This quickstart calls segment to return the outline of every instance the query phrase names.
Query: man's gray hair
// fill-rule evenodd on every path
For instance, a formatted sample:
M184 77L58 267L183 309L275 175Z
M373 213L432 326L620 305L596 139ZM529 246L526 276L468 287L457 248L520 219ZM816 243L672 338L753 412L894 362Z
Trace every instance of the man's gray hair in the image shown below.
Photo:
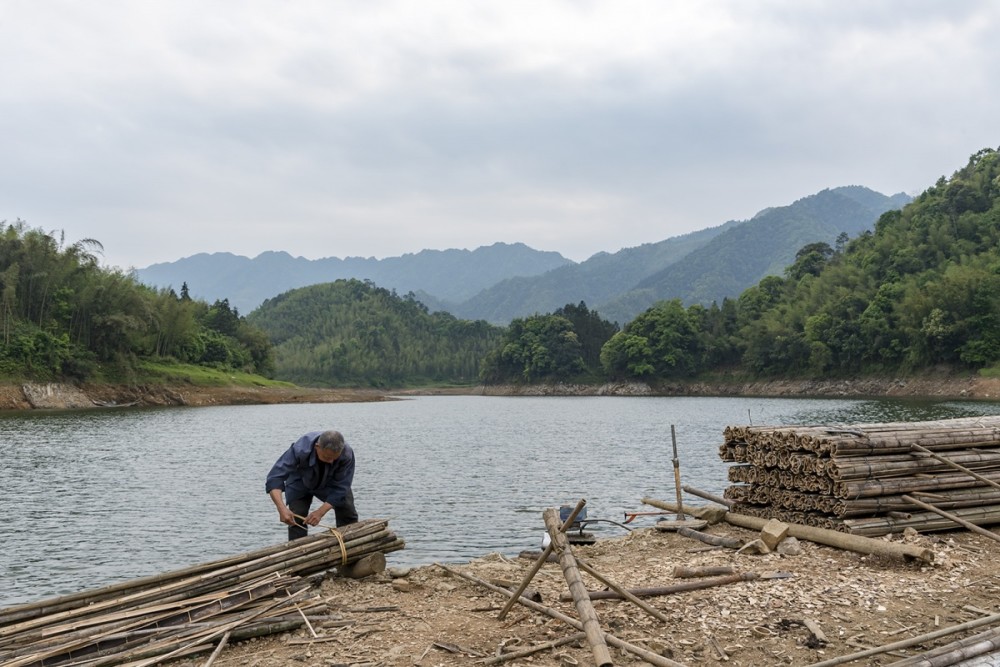
M319 437L316 442L320 449L330 451L338 454L344 450L345 446L345 441L343 436L339 431L333 430L329 430L322 433Z

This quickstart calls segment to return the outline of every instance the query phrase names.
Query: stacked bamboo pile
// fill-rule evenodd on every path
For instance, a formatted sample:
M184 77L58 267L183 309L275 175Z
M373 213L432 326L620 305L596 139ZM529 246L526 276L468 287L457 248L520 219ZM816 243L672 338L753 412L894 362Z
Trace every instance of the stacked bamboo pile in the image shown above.
M0 609L0 663L8 667L85 665L91 667L120 664L146 665L223 646L230 639L239 639L286 631L308 623L309 615L324 607L312 587L332 567L346 567L375 552L385 553L404 548L404 542L389 530L386 520L369 520L332 531L176 571L67 596Z
M905 496L911 496L980 526L1000 522L1000 489L989 483L1000 483L1000 416L988 416L937 421L828 426L726 427L720 453L721 460L735 464L728 469L729 481L735 483L724 491L738 513L838 530L865 536L879 536L912 527L921 531L951 529L956 523L933 512L923 511Z

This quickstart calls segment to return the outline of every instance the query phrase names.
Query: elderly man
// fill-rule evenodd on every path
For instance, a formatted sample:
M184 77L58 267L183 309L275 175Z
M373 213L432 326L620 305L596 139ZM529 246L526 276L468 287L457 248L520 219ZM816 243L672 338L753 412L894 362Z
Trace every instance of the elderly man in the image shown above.
M355 459L353 451L339 431L329 430L308 433L299 438L276 462L267 475L265 489L277 508L280 521L288 525L289 541L308 535L307 525L317 525L328 512L334 509L337 527L357 522L358 518L351 489L355 468ZM318 508L309 512L314 496L323 502Z

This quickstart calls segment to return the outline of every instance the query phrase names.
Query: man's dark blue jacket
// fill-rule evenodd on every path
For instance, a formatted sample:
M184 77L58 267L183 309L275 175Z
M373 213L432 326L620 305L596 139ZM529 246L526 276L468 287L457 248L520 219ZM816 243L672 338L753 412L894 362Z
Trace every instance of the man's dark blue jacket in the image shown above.
M352 448L347 444L337 460L330 464L323 463L316 455L314 444L323 431L314 431L301 436L276 462L266 477L265 491L269 493L275 489L283 490L288 502L311 495L335 507L345 501L352 484L355 468L355 458Z

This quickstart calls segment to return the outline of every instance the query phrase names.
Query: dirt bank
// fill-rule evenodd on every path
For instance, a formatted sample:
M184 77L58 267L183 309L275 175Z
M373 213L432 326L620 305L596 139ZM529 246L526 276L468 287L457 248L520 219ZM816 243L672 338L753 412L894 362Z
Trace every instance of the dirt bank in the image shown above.
M326 389L291 387L245 387L241 386L209 387L190 385L155 385L137 386L84 384L80 386L56 383L24 383L20 384L0 384L0 410L61 409L75 409L130 406L188 406L355 402L387 400L387 395L381 391L357 389Z
M394 396L445 395L538 396L760 396L783 397L883 397L982 400L1000 400L1000 379L939 373L913 377L872 378L828 380L775 380L744 382L690 382L653 385L639 382L624 382L599 385L565 384L511 385L429 388L400 390L332 389L293 387L208 387L189 385L153 385L137 386L84 384L80 386L56 383L0 384L0 410L59 409L129 406L193 406L293 403L355 402L389 400Z
M593 603L603 629L616 637L685 665L800 666L931 632L994 612L1000 576L994 564L1000 551L996 542L967 533L907 537L908 542L933 550L936 563L906 562L858 554L801 541L798 555L742 555L727 549L706 551L702 543L648 527L574 551L612 582L631 588L672 585L686 580L673 577L676 566L730 566L741 572L787 571L789 578L751 581L645 599L669 620L659 621L628 602L606 600ZM392 579L387 573L359 580L328 577L320 591L333 622L313 636L306 630L237 643L225 649L218 664L263 667L267 665L426 667L479 664L479 660L571 636L575 630L540 613L517 606L501 621L497 617L505 598L429 564ZM454 567L488 581L521 581L534 561L492 554ZM544 604L577 618L573 603L559 600L569 588L558 563L545 565L532 581ZM587 645L575 642L506 664L562 667L594 665ZM853 665L885 665L933 646L929 641L923 647L861 660ZM720 524L709 530L716 535L752 540L758 533ZM615 665L646 664L632 655L612 649ZM826 639L818 642L804 623L814 622ZM598 591L604 586L585 574L586 587ZM200 667L204 657L181 664Z

